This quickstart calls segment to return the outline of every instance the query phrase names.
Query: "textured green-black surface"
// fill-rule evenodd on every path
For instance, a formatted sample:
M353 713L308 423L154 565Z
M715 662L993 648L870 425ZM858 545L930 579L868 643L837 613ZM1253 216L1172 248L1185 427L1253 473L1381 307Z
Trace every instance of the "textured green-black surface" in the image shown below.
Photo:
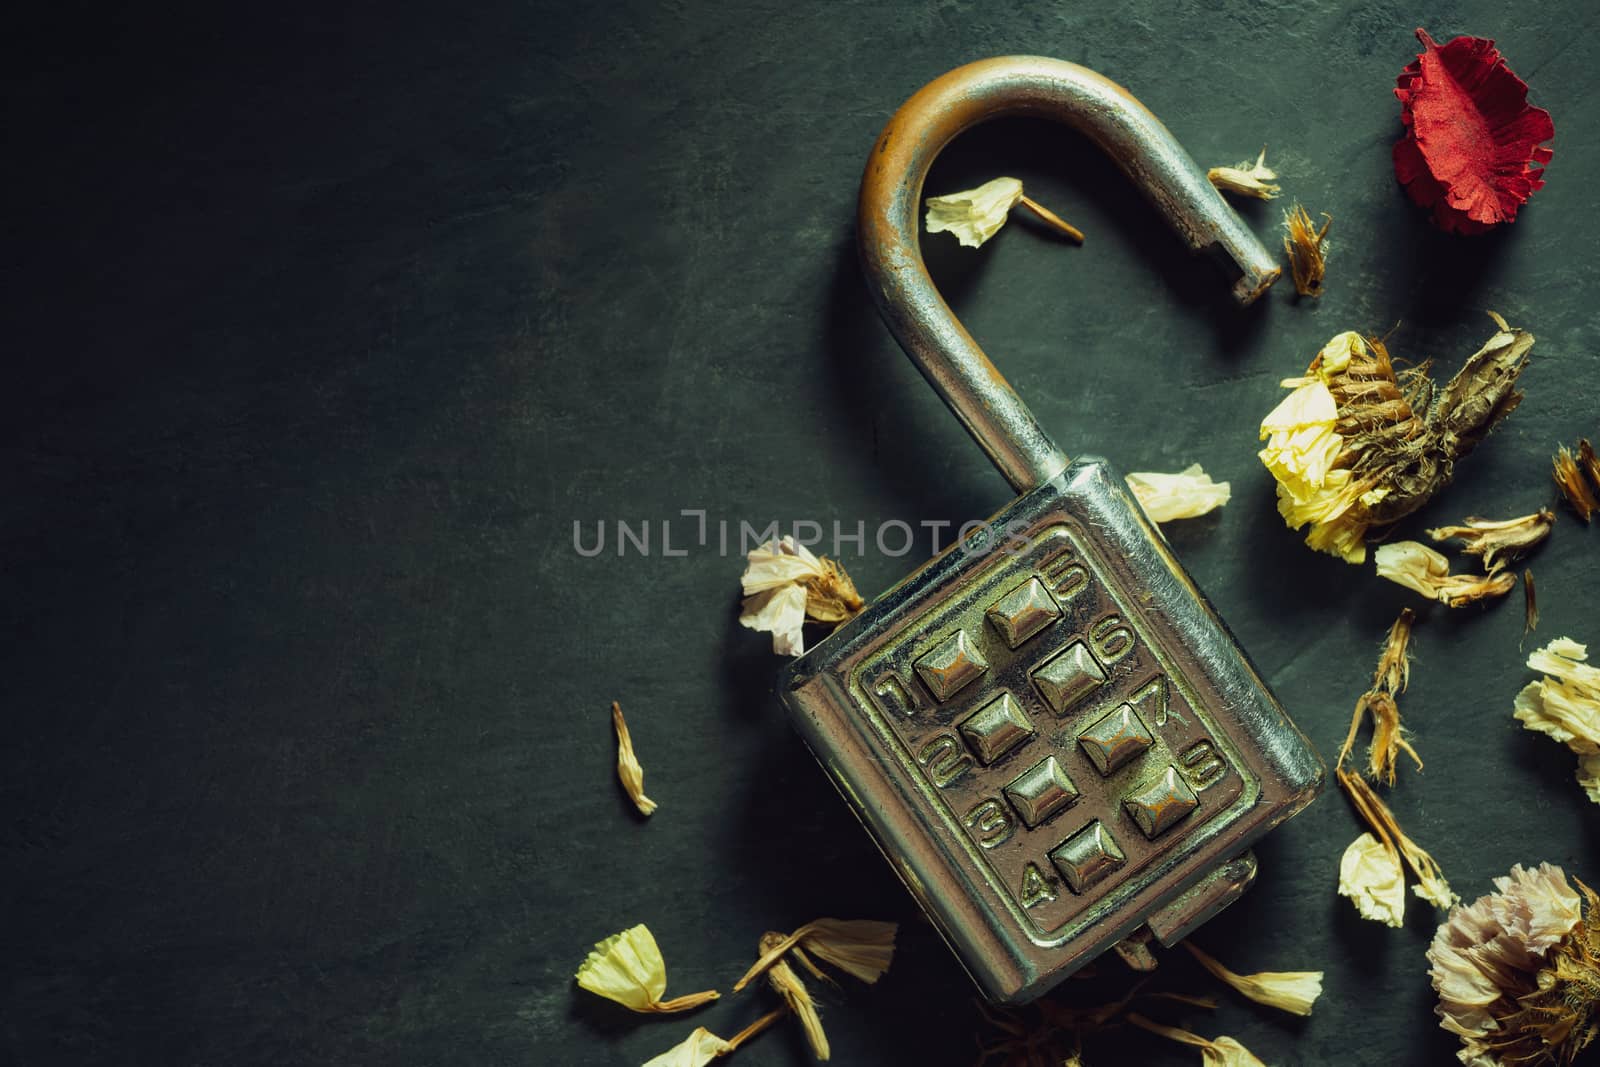
M852 205L865 154L891 110L932 75L990 53L1035 52L1086 63L1131 87L1203 164L1234 163L1267 142L1288 195L1336 216L1326 297L1298 304L1284 287L1240 313L1107 161L1060 128L1010 121L969 134L937 165L930 192L1010 173L1089 234L1077 249L1016 223L979 253L928 240L934 274L968 325L1068 450L1157 471L1199 461L1235 490L1222 513L1170 529L1170 539L1303 729L1331 757L1404 590L1303 547L1280 523L1255 453L1255 424L1325 338L1346 328L1389 333L1393 352L1450 373L1490 333L1489 308L1538 334L1523 405L1400 538L1469 513L1510 516L1550 503L1553 446L1600 430L1596 409L1594 41L1583 6L1365 2L979 4L389 4L60 12L9 34L3 419L0 748L0 1057L21 1064L638 1064L701 1022L726 1035L767 1007L762 991L727 999L690 1020L636 1018L574 990L571 974L593 940L642 920L660 937L675 992L730 985L764 931L831 914L903 921L895 968L878 987L824 994L837 1064L967 1064L976 1027L969 985L784 722L770 689L779 662L733 619L739 560L705 548L664 559L658 524L695 508L716 520L962 521L996 511L1006 488L898 351L871 309L853 262ZM1514 863L1547 859L1600 879L1600 837L1564 750L1512 721L1523 613L1519 595L1486 610L1423 609L1406 715L1427 770L1404 770L1392 806L1468 898ZM1400 931L1365 923L1334 892L1336 858L1358 825L1332 792L1262 845L1259 886L1198 939L1238 969L1325 967L1327 992L1308 1021L1238 1002L1170 1016L1206 1034L1232 1033L1273 1064L1446 1063L1454 1046L1435 1026L1423 952L1437 917L1418 900ZM1558 127L1548 185L1504 233L1460 241L1435 234L1392 181L1393 76L1414 53L1414 26L1495 36ZM1537 636L1600 641L1596 535L1566 514L1534 562L1545 616ZM659 814L639 821L614 785L607 705L626 706ZM572 524L623 519L655 530L652 554L579 556ZM1089 1062L1193 1063L1192 1050L1117 1034ZM808 1062L797 1032L784 1027L738 1054L751 1067ZM869 548L844 559L870 596L914 565ZM1275 246L1280 206L1248 204L1245 216ZM1163 982L1206 989L1187 960L1171 958Z

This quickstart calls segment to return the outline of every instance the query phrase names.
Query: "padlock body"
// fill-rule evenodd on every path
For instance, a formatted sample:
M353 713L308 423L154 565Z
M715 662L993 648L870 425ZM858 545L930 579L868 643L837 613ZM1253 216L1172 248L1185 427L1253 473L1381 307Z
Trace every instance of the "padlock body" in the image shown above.
M976 534L937 557L791 665L780 682L780 692L807 744L987 997L1009 1003L1034 998L1139 927L1193 898L1256 839L1307 804L1320 788L1325 769L1125 487L1103 460L1081 458L1054 479L1012 502Z

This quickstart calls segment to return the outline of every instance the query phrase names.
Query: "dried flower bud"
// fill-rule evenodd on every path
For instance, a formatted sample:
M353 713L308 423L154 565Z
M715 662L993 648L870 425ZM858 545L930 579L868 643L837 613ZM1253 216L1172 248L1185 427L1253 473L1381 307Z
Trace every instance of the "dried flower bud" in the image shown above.
M1454 538L1462 541L1462 551L1468 554L1480 556L1486 569L1491 572L1520 557L1548 536L1555 520L1555 513L1547 508L1515 519L1493 521L1469 516L1462 525L1429 529L1428 534L1436 542Z
M803 624L807 621L840 624L860 611L864 603L843 567L826 557L820 559L790 536L779 540L766 542L749 553L741 584L745 597L741 605L740 623L750 629L773 633L773 650L775 654L797 656L804 652Z
M1481 897L1471 905L1455 908L1437 931L1428 952L1441 1027L1461 1038L1460 1061L1472 1064L1568 1064L1600 1031L1600 900L1581 882L1582 898L1571 888L1561 868L1545 863L1532 870L1515 865L1508 876L1493 880L1497 892Z
M827 977L811 963L805 954L810 953L867 984L873 984L886 972L892 962L897 924L871 920L845 920L822 918L805 924L787 936L780 935L770 944L764 940L762 955L734 986L735 993L791 951L819 978Z
M1262 1061L1236 1040L1227 1036L1209 1039L1180 1028L1159 1024L1137 1013L1130 1013L1127 1017L1128 1022L1148 1031L1181 1043L1201 1048L1203 1067L1265 1067Z
M1260 435L1271 440L1260 456L1278 482L1279 511L1291 529L1310 525L1306 544L1356 564L1365 560L1364 536L1371 525L1392 523L1418 509L1453 479L1455 463L1466 455L1521 401L1515 385L1535 338L1491 313L1499 330L1441 391L1427 375L1427 364L1397 374L1382 342L1346 331L1330 340L1312 361L1305 376L1282 383L1296 391L1263 421Z
M1563 496L1581 520L1587 523L1595 512L1600 510L1600 463L1588 439L1580 439L1577 458L1565 446L1561 446L1553 461L1555 480Z
M829 1059L830 1049L815 1002L799 975L782 958L777 958L765 970L769 984L783 999L788 1007L799 1019L806 1037L817 1059L825 1061ZM769 931L761 937L760 948L764 959L779 944L785 940L784 935Z
M1276 198L1280 192L1280 186L1272 184L1278 177L1278 173L1264 165L1266 149L1264 145L1257 159L1253 164L1248 161L1243 161L1232 167L1215 167L1208 170L1207 177L1211 184L1222 191L1265 200Z
M1227 504L1232 493L1229 482L1213 482L1198 463L1178 473L1136 472L1126 475L1126 481L1152 521L1162 523L1178 519L1198 517Z
M1284 214L1285 237L1283 243L1290 261L1291 271L1296 291L1300 296L1320 296L1323 290L1326 255L1324 245L1332 220L1330 215L1323 213L1324 223L1319 232L1303 206L1297 203Z
M714 989L663 1001L666 984L665 964L653 936L645 925L640 924L597 943L577 972L576 979L580 987L612 1000L636 1012L649 1013L667 1013L689 1010L719 998Z
M1374 554L1378 575L1453 608L1506 594L1516 585L1516 575L1502 571L1482 575L1450 575L1448 559L1419 542L1401 541L1380 546Z
M1568 746L1579 759L1577 780L1592 801L1600 804L1600 669L1587 663L1586 646L1563 636L1529 655L1526 666L1547 675L1542 680L1528 684L1515 698L1514 715L1528 729L1544 734Z
M611 704L612 718L618 745L617 768L618 776L625 791L642 815L649 816L658 808L657 803L644 794L643 787L643 769L635 753L629 730L618 701Z
M1340 859L1338 893L1352 900L1361 916L1398 929L1402 924L1406 900L1404 874L1398 851L1369 832L1364 832L1347 848Z
M1395 779L1395 766L1402 751L1410 756L1420 770L1423 765L1420 757L1403 735L1396 695L1404 690L1409 680L1409 641L1415 616L1411 609L1403 609L1388 633L1371 688L1358 699L1346 738L1336 761L1336 767L1342 767L1354 744L1364 718L1370 714L1373 722L1373 736L1368 748L1368 775L1391 786Z
M1397 852L1416 877L1417 883L1412 888L1416 895L1440 908L1449 908L1458 899L1443 876L1436 861L1402 831L1392 812L1363 778L1337 767L1334 775L1360 816L1367 822L1382 845L1391 852Z
M1323 972L1262 972L1242 976L1232 971L1188 941L1183 944L1208 972L1249 999L1297 1015L1308 1016L1322 990Z

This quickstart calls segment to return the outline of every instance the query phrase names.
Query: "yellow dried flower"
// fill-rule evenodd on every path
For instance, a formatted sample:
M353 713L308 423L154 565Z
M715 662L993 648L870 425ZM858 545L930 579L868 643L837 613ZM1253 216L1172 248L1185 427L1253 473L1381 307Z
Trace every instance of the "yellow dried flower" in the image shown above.
M1429 529L1428 534L1436 542L1454 538L1463 541L1462 552L1481 557L1486 570L1494 571L1519 558L1550 535L1556 515L1548 508L1537 512L1509 520L1492 521L1470 516L1460 525Z
M1600 510L1600 469L1600 463L1588 439L1580 439L1577 458L1565 446L1561 446L1553 460L1555 480L1564 497L1582 521L1588 523L1595 512Z
M1338 893L1352 900L1361 916L1398 929L1402 924L1406 900L1404 874L1398 851L1369 832L1364 832L1347 847L1340 860Z
M1522 398L1514 387L1535 338L1490 313L1499 329L1442 390L1427 376L1427 364L1397 374L1382 342L1350 332L1335 335L1312 361L1305 376L1282 382L1296 391L1263 422L1260 436L1272 439L1260 456L1278 482L1279 511L1292 530L1310 524L1306 544L1357 564L1365 559L1364 537L1371 525L1392 523L1419 508L1452 479L1456 462L1470 452Z
M1138 1013L1130 1013L1127 1017L1128 1022L1148 1031L1181 1043L1201 1048L1203 1067L1266 1067L1263 1063L1238 1041L1225 1035L1211 1040L1180 1028L1156 1023Z
M961 245L974 248L983 245L1003 227L1012 208L1021 203L1057 231L1080 243L1085 239L1083 233L1026 195L1019 179L1001 176L971 190L926 199L926 227L929 233L951 232Z
M598 942L577 971L576 979L580 987L612 1000L634 1011L644 1013L668 1013L689 1010L718 998L719 994L712 989L663 1001L666 985L665 965L653 935L643 923Z
M1450 574L1448 559L1419 542L1401 541L1380 546L1375 553L1376 570L1379 575L1453 608L1504 595L1516 585L1516 575L1502 570L1485 575Z
M643 793L643 769L635 753L629 730L618 701L611 704L612 718L618 744L617 769L620 782L628 796L643 815L650 816L659 805Z
M1246 975L1241 975L1229 969L1188 940L1183 944L1208 972L1249 999L1296 1015L1309 1016L1315 1002L1320 995L1324 975L1322 971L1292 972L1262 972Z
M1198 517L1227 504L1232 493L1229 482L1214 482L1199 464L1194 464L1179 473L1135 472L1127 475L1125 479L1152 522L1162 523L1178 519Z
M1264 145L1257 159L1253 164L1247 160L1230 167L1215 167L1208 170L1207 177L1211 184L1222 191L1265 200L1276 198L1280 192L1280 187L1273 183L1278 177L1277 172L1267 167L1264 162L1266 150Z
M747 555L747 566L741 580L744 596L739 621L745 627L772 634L775 654L797 656L804 652L803 624L807 621L840 624L857 614L865 604L842 566L829 559L817 557L791 536L762 544Z
M714 1059L733 1051L733 1045L702 1027L698 1027L683 1042L647 1061L642 1067L705 1067Z
M787 1013L787 1007L766 1013L730 1039L724 1040L703 1027L696 1028L685 1041L646 1062L642 1067L706 1067L712 1060L732 1053L749 1040L769 1027Z
M1515 698L1514 715L1528 729L1545 734L1566 745L1578 758L1578 782L1593 802L1600 803L1600 669L1588 663L1586 646L1563 636L1529 655L1526 666L1547 676L1529 684Z
M1289 259L1296 292L1302 296L1320 296L1323 290L1326 256L1325 242L1332 220L1330 215L1323 213L1324 225L1318 231L1304 207L1297 203L1284 214L1285 237L1283 243Z

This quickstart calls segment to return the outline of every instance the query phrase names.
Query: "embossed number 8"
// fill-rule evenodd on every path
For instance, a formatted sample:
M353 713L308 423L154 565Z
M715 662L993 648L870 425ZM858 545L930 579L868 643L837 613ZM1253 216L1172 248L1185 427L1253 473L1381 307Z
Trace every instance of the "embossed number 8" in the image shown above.
M1089 629L1088 636L1093 651L1103 665L1108 665L1122 659L1134 647L1134 637L1132 632L1118 615L1112 614L1098 621Z

